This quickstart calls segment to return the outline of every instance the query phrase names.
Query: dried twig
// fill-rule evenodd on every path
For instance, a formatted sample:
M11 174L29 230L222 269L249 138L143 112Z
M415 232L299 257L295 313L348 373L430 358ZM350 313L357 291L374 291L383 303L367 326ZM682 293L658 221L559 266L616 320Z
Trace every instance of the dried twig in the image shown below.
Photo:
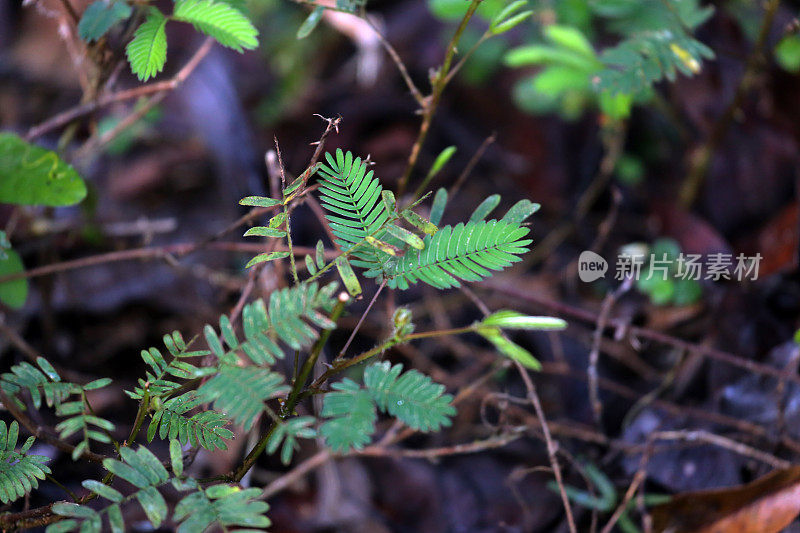
M448 456L475 453L491 449L503 447L512 442L522 437L522 433L526 428L517 428L516 432L508 433L468 443L437 448L419 449L394 449L383 446L369 446L354 455L376 457L396 457L433 459Z
M541 423L547 449L549 459L565 510L568 525L571 532L576 533L577 531L571 508L570 503L565 490L560 466L556 455L557 449L557 445L553 440L534 384L525 368L519 362L514 361L516 367L524 382L528 392L528 396L532 403L537 416Z
M489 146L493 144L496 140L496 133L493 132L490 136L485 139L473 155L453 185L448 191L451 198L459 191Z
M587 373L589 380L589 394L593 412L594 419L598 427L602 427L602 405L599 394L598 379L598 367L601 341L603 337L608 319L615 302L626 292L632 287L633 282L633 278L628 277L613 291L608 293L604 299L600 312L597 319L597 325L594 332L592 346L589 357L589 363Z
M768 0L755 45L746 60L744 71L737 86L733 97L713 126L706 142L695 150L692 155L690 168L683 182L680 192L680 202L686 208L691 207L695 201L705 180L713 155L718 149L741 107L745 97L752 86L766 47L770 31L781 0Z
M24 427L36 438L51 445L65 453L72 454L75 449L75 447L50 434L47 430L38 426L23 412L18 408L13 399L8 396L1 388L0 390L0 397L6 410ZM106 456L95 453L85 449L81 457L96 463L102 463Z
M195 69L210 50L214 42L212 38L207 38L194 54L175 76L169 80L150 84L101 96L91 102L87 102L60 113L40 124L29 129L25 137L29 142L53 130L63 126L77 119L116 102L134 99L156 93L168 92L178 88Z
M667 345L728 364L750 372L766 375L785 380L793 383L800 384L800 376L768 365L747 359L740 356L711 347L690 342L662 332L647 328L630 326L625 321L614 319L608 319L608 327L618 330L620 334L617 338L624 338L633 343L640 339L644 339ZM513 298L544 308L565 318L596 325L599 316L594 312L542 297L533 291L527 291L523 288L526 284L525 279L517 279L513 285L491 278L483 282L483 286L506 296Z

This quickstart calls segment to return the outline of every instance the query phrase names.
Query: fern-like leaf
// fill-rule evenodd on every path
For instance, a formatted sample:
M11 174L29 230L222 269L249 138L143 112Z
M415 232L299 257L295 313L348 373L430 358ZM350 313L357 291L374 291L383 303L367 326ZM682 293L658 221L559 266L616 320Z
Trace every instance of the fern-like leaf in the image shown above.
M62 382L60 376L46 359L40 356L37 360L38 369L26 361L11 367L11 371L0 376L0 388L24 409L24 405L16 397L22 390L26 390L30 393L34 407L38 410L41 406L43 398L48 407L57 406L67 399L71 394L80 392L81 387L71 383Z
M387 361L371 364L364 372L364 385L380 409L399 419L412 429L424 431L436 431L442 427L451 425L450 416L455 415L455 409L451 404L453 397L444 393L444 386L434 382L427 376L415 370L410 370L402 374L403 364L392 365Z
M174 512L174 519L180 523L177 529L178 533L190 533L201 532L215 523L219 525L221 529L227 531L230 526L248 527L250 531L269 527L271 523L264 513L270 508L267 503L254 500L261 494L261 490L256 488L244 489L234 486L223 484L199 490L183 498L177 505Z
M56 407L56 415L66 418L56 426L62 440L80 432L83 439L76 446L72 454L73 461L81 456L84 451L89 450L89 442L93 440L103 443L110 443L112 439L104 432L113 431L114 426L111 422L91 414L85 401L85 391L103 388L112 382L109 378L98 379L82 386L75 384L63 382L57 372L46 359L40 356L37 360L38 369L26 361L14 366L0 377L0 387L20 409L25 409L24 403L16 396L25 389L30 393L35 408L40 409L43 400L48 407ZM73 394L78 396L78 400L66 401Z
M202 403L195 392L190 392L170 399L163 403L163 407L154 412L147 433L147 438L150 443L157 433L160 439L177 439L182 445L189 443L193 446L200 446L210 451L217 449L228 449L224 439L230 439L234 436L231 431L225 428L228 422L224 416L214 411L202 411L188 417L187 413Z
M421 281L440 289L460 286L458 279L469 281L478 281L491 275L491 270L499 271L520 260L518 256L528 251L526 247L533 241L523 238L528 234L528 230L517 223L493 220L481 221L442 227L435 235L425 237L425 250L411 250L403 258L399 259L387 273L389 287L394 288L407 289L410 283Z
M223 45L241 52L245 49L255 49L258 45L257 30L242 12L226 3L209 0L182 0L176 4L173 16L177 20L193 24L197 30L213 38Z
M343 381L332 385L334 392L330 392L325 395L321 415L332 418L321 425L320 432L329 447L335 452L343 453L352 448L361 449L369 442L375 429L376 409L370 393L360 388L358 384L346 378Z
M19 424L14 420L8 427L4 421L0 421L0 501L5 504L24 496L39 486L37 481L45 479L45 475L51 472L50 468L45 464L50 459L45 456L26 454L34 442L34 437L29 437L23 445L19 452L15 450L19 433Z
M599 75L598 89L607 90L612 94L638 94L665 78L673 82L678 71L687 76L691 76L699 72L702 59L712 59L714 55L712 50L700 42L687 35L674 34L671 30L663 30L642 32L605 51L600 58L607 66Z
M172 358L169 364L159 349L154 347L141 351L141 358L150 369L146 373L146 379L138 379L138 386L132 391L125 391L129 397L138 400L144 396L144 389L146 384L151 397L161 397L178 388L180 384L171 378L184 380L207 376L214 372L214 368L201 368L184 361L189 358L203 357L211 353L206 350L200 350L190 351L179 331L174 332L163 336L163 342Z
M112 440L107 433L112 431L116 428L113 423L90 413L84 397L80 399L63 403L56 409L56 414L67 418L54 427L59 433L59 437L63 440L68 438L77 433L81 434L82 440L75 447L72 453L72 459L77 460L84 452L90 450L90 440L110 444Z
M318 331L313 327L329 329L336 325L321 312L331 310L337 299L333 295L337 286L335 282L320 288L315 282L275 291L270 296L268 307L262 299L245 306L242 313L245 341L240 341L233 330L230 320L224 314L220 319L221 339L210 325L205 328L206 339L214 354L223 362L229 364L237 364L238 358L234 352L242 350L255 365L272 365L276 358L282 358L286 355L279 344L284 343L294 350L298 350L309 347L318 337ZM223 342L229 347L226 351Z
M227 414L235 422L244 427L245 431L249 430L256 418L264 409L264 401L289 389L283 383L283 376L263 368L255 367L242 367L234 365L223 364L216 375L202 385L197 391L198 398L203 402L214 402L214 408Z
M358 245L358 249L352 253L354 266L367 269L382 269L392 256L378 248L364 244L368 236L380 241L385 237L382 228L389 219L390 215L381 199L382 187L372 171L367 172L367 163L358 158L354 159L351 152L343 153L341 149L337 149L336 156L326 153L327 165L321 165L318 171L320 179L320 199L323 206L328 212L326 216L332 232L336 237L336 243L344 252Z
M127 57L133 72L141 81L145 81L161 72L166 61L167 49L167 43L165 27L167 19L158 9L151 7L145 20L136 31L133 39L126 48Z
M279 447L281 447L281 460L284 465L288 465L291 461L293 453L299 446L297 440L301 438L309 439L316 437L316 432L313 427L315 419L309 416L303 416L280 422L270 437L267 446L267 453L271 455L275 453ZM283 446L279 445L283 442Z
M691 33L712 15L714 8L710 6L701 6L699 0L620 0L613 2L593 0L590 5L596 14L608 19L608 28L626 37L618 45L604 51L600 58L606 66L598 75L599 80L598 89L613 94L639 94L650 89L653 84L665 78L672 81L678 71L688 76L698 73L703 59L713 59L713 51L693 37Z
M142 447L135 451L127 447L122 447L119 451L122 460L106 459L102 463L106 470L138 488L133 494L125 497L117 490L93 480L84 481L82 485L96 494L113 502L110 506L98 511L90 507L73 503L58 502L52 506L53 513L70 518L48 526L46 533L58 533L72 531L79 528L81 532L98 533L102 530L102 518L105 513L113 532L126 531L120 505L126 501L134 499L138 501L154 529L158 529L168 514L168 508L165 500L157 488L169 481L169 474L160 461L153 453Z

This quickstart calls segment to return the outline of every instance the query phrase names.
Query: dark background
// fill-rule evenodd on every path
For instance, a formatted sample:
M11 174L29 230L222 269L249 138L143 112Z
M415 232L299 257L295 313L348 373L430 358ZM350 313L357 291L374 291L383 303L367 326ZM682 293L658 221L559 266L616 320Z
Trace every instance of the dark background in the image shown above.
M620 323L641 327L796 373L800 350L792 340L800 312L797 201L800 79L777 66L769 52L712 158L706 180L692 209L684 209L676 199L696 149L706 143L733 96L752 45L723 1L696 36L718 54L696 77L658 85L659 104L634 109L623 150L643 163L641 182L627 184L613 175L585 218L573 220L576 203L596 178L604 154L599 113L590 110L577 120L527 114L515 106L509 90L521 73L498 65L478 84L457 77L444 96L412 182L415 186L441 149L454 144L459 151L431 186L451 186L488 135L497 135L448 209L444 222L462 221L489 193L503 194L502 210L524 196L543 205L531 223L536 247L556 228L571 227L563 241L532 255L523 265L471 288L491 307L565 316L572 324L565 333L521 336L518 340L547 364L535 378L556 439L567 456L596 464L624 493L639 465L642 445L655 430L707 430L792 461L800 449L800 388L669 344L605 334L600 361L604 415L601 426L594 425L585 377L596 313L615 280L586 285L576 279L573 261L596 241L604 221L611 225L600 253L611 259L620 245L671 237L688 253L759 253L764 257L757 282L703 282L703 298L688 307L655 306L634 289L618 299L610 316ZM306 12L290 2L252 2L262 46L243 55L216 46L186 83L135 128L134 137L74 163L90 185L90 197L78 208L49 210L0 208L0 224L15 223L13 242L29 268L115 250L198 241L224 228L244 212L236 203L243 195L270 194L263 157L277 136L288 171L301 173L325 124L313 114L342 117L340 130L327 144L372 157L376 174L393 189L419 129L414 102L384 51L372 80L358 80L359 52L353 41L324 22L307 40L293 38ZM408 448L436 447L485 438L508 426L530 425L527 435L504 448L432 462L417 459L351 458L327 465L270 501L274 531L566 531L560 498L545 486L551 475L531 468L549 464L538 423L529 408L509 402L504 395L524 396L526 390L513 372L496 374L460 408L453 427L443 433L406 440ZM243 266L249 255L206 249L169 264L158 260L104 264L34 279L26 308L4 314L6 323L49 359L84 376L112 376L116 385L92 401L101 414L115 422L122 438L134 417L136 405L122 394L144 370L137 353L176 328L189 338L232 308L248 278ZM16 0L0 0L0 129L20 132L81 101L75 64L44 1L22 8ZM755 479L770 467L719 447L669 441L657 450L648 464L647 492L664 493L729 486ZM438 64L453 27L434 19L424 1L370 2L418 85L427 87L428 69ZM464 338L395 351L387 357L427 372L454 392L487 371L496 359L478 339ZM396 298L410 303L420 327L468 324L480 315L462 294L417 288ZM169 28L169 56L163 80L179 69L202 40L190 27ZM229 470L247 445L246 436L233 441L230 454L200 455L193 468L212 475ZM113 106L80 125L67 150L77 150L105 117L121 117L131 110L127 103ZM321 234L315 217L301 207L292 222L298 245L313 245ZM97 472L53 451L53 468L74 486ZM388 320L379 304L354 348L372 346ZM797 5L782 4L770 32L768 52L793 21ZM249 482L262 486L284 469L276 459L260 460ZM256 294L264 294L287 281L268 269L258 280ZM64 497L57 487L44 482L30 503L36 505ZM0 368L6 369L23 357L1 340ZM562 459L568 483L585 486L569 459ZM582 531L589 528L590 513L573 504ZM123 68L117 86L134 87L135 79ZM54 149L59 132L37 140ZM315 442L309 442L297 459L314 454ZM590 320L578 320L574 310L590 311Z

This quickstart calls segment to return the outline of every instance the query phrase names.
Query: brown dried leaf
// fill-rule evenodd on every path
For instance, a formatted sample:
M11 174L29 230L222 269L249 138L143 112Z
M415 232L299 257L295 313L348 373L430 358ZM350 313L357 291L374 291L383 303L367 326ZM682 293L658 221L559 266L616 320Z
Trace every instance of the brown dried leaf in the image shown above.
M800 466L772 472L751 483L730 488L684 493L676 496L669 502L654 508L652 514L654 531L676 533L776 533L782 530L800 514Z

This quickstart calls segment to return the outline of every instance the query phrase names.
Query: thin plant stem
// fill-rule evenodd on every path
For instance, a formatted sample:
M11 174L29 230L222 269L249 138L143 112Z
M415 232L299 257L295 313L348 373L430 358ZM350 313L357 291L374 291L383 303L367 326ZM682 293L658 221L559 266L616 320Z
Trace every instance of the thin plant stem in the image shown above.
M297 378L294 383L281 414L281 420L290 417L301 398L301 394L306 382L312 371L324 346L332 333L333 329L326 329L321 334L319 338L312 348ZM263 452L272 436L281 422L274 421L267 432L262 437L230 477L234 481L240 481ZM340 296L339 300L331 313L330 318L335 323L341 315L349 298Z
M285 217L286 237L290 260L290 263L293 279L296 286L300 283L294 256L290 221L291 215L286 200L285 193L283 193L284 197L283 208L283 213ZM285 190L286 185L285 172L282 157L277 139L275 136L274 140L279 167L281 175L281 183L282 191Z
M67 110L28 130L25 139L30 141L60 127L70 123L76 119L89 114L97 110L117 102L134 99L151 94L171 91L181 85L196 68L204 57L208 54L214 42L214 38L208 37L184 66L172 79L117 92L100 97L93 101L84 103Z
M695 150L691 159L691 165L682 184L679 195L679 199L682 206L688 209L694 204L705 180L714 154L720 146L738 111L742 104L747 93L752 86L763 54L766 48L770 31L781 0L768 0L755 45L746 60L744 72L738 83L733 97L722 114L713 125L711 132L706 142Z
M557 444L553 441L536 388L527 371L518 361L513 361L525 384L529 398L534 407L535 412L540 422L544 436L549 459L559 491L565 511L569 529L571 533L576 533L577 529L575 523L569 500L564 485L561 469L556 455L557 449Z
M149 384L145 384L144 389L144 393L140 402L135 421L130 433L123 446L129 447L134 441L144 421L145 416L149 408L150 398Z
M457 50L457 46L466 27L482 0L472 0L446 50L444 61L433 81L431 94L425 98L425 103L422 110L423 118L417 138L412 148L405 171L399 181L397 193L398 197L404 195L409 180L418 160L422 146L428 135L431 123L441 98L443 92L449 80L448 75Z
M45 474L45 478L52 483L63 490L74 502L79 502L79 497L67 487L58 481L50 474Z
M492 37L492 33L486 31L476 42L459 60L447 75L446 82L449 83L460 70L466 62L482 44Z
M414 98L421 107L425 107L425 98L411 78L405 65L396 50L391 44L383 35L379 29L374 23L366 14L362 14L361 18L373 29L381 44L385 49L396 66Z
M348 368L360 364L394 346L419 339L461 334L475 331L476 327L475 325L465 327L409 334L399 338L394 337L387 340L375 347L349 359L340 359L336 362L318 378L314 382L309 388L311 390L317 390L326 380Z
M345 344L338 354L337 359L339 359L343 357L363 323L366 317L372 308L378 297L386 285L387 281L388 280L384 279L359 320Z

